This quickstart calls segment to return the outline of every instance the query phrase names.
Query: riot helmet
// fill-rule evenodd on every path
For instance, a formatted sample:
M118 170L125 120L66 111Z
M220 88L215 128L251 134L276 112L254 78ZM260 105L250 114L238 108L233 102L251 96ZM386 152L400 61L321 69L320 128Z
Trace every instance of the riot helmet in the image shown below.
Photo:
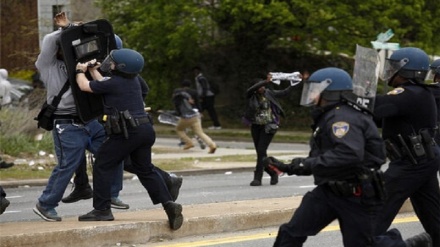
M427 54L422 50L418 48L412 47L408 47L395 51L385 62L384 67L381 75L381 79L385 81L390 81L397 75L407 79L414 79L416 82L423 83L429 69L429 58Z
M116 43L116 49L121 49L123 48L123 44L122 40L118 35L114 34Z
M427 81L438 82L440 82L440 59L438 59L434 61L430 64L430 69L426 78Z
M103 60L101 67L102 72L109 72L113 70L129 75L135 75L139 74L142 70L144 65L144 59L142 55L138 52L134 50L130 49L123 48L118 50L119 49L112 50L108 56ZM114 65L114 67L111 66Z
M321 98L331 101L340 100L341 93L347 91L353 91L352 79L350 75L345 71L341 69L333 67L329 67L327 68L321 69L313 73L304 84L301 98L300 105L305 106L311 106L318 105Z

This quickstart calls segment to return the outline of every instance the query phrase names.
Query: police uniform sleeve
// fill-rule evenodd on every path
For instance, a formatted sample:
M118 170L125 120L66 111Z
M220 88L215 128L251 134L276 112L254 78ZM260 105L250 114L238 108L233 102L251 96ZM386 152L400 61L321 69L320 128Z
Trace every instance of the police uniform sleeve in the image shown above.
M380 95L376 96L374 111L375 119L381 119L385 117L390 117L394 116L403 115L412 108L411 104L414 104L412 100L412 95L410 91L402 87L398 87L389 92L385 95Z

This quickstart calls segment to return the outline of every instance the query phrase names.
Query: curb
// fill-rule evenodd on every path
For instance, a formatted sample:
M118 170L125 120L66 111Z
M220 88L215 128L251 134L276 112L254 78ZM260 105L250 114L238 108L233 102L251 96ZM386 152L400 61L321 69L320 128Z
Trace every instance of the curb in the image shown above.
M132 212L114 213L116 221L96 222L80 222L75 218L67 218L60 222L47 222L43 221L33 222L17 222L5 223L1 225L0 240L0 247L11 247L15 246L30 247L56 247L67 246L71 247L120 245L124 244L145 244L192 236L238 231L277 226L288 221L301 202L302 196L241 201L190 205L185 205L183 213L185 218L184 223L180 229L175 231L170 230L163 209L156 209ZM400 213L413 211L408 199L403 206Z

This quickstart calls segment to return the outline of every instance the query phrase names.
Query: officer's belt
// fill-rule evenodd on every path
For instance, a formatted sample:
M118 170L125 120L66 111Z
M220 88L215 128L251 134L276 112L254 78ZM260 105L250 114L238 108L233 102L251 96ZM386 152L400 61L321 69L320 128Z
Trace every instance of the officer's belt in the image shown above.
M330 181L326 184L335 195L340 196L360 196L362 192L361 188L361 184L357 181L348 181L341 180L343 181Z
M147 117L135 118L135 120L138 125L147 124L149 123L152 124L152 122L150 118L151 117L145 116Z

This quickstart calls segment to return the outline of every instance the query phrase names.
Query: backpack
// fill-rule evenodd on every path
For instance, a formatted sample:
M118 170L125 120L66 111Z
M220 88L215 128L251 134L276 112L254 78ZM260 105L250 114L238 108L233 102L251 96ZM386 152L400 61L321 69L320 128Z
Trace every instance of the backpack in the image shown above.
M192 106L189 102L189 100L191 97L188 93L184 91L180 91L180 92L175 93L172 99L174 105L177 113L180 116L182 116L189 113L194 113L193 107Z

